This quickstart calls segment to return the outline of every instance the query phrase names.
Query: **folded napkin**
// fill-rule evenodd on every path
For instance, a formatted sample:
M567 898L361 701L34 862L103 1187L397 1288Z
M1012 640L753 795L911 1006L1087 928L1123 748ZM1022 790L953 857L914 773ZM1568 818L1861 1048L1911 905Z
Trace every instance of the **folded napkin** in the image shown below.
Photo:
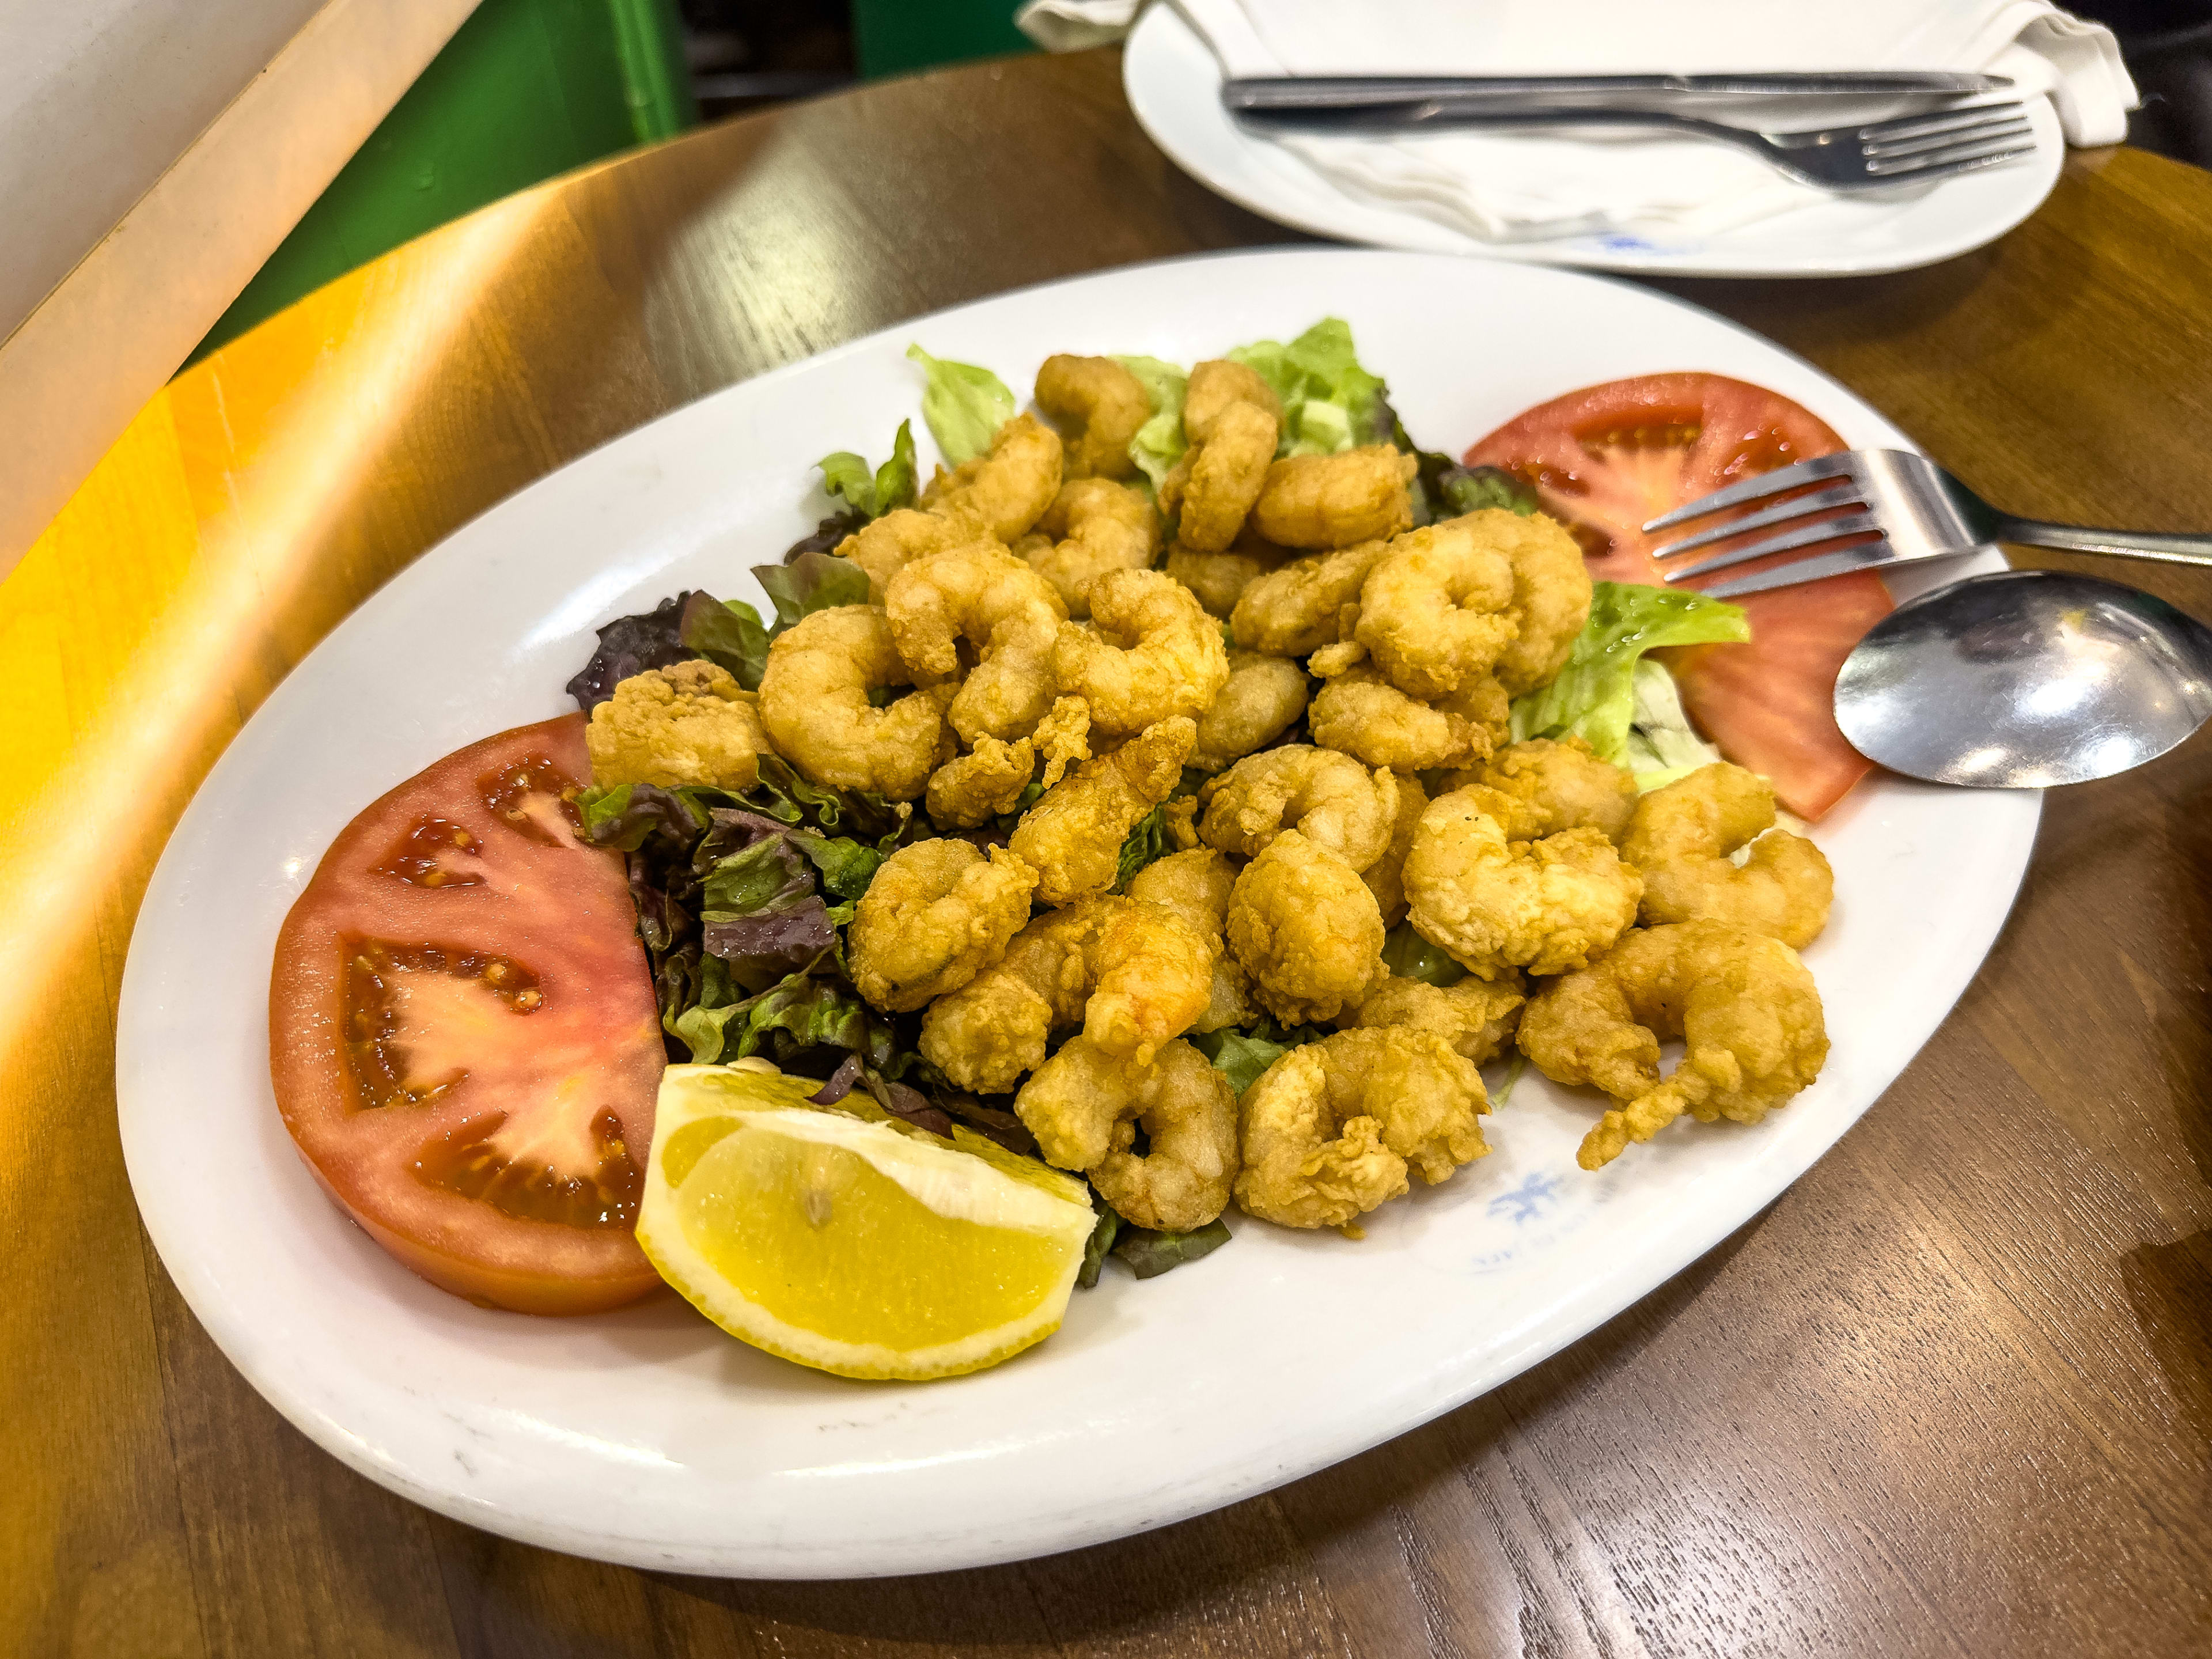
M1749 70L1953 70L2009 76L2015 97L2050 93L2069 143L2086 145L2118 143L2136 95L2110 32L2039 0L1857 0L1833 8L1795 7L1762 0L1393 0L1387 5L1348 4L1343 0L1174 0L1231 76L1298 74L1418 74L1712 73ZM1711 234L1834 198L1784 179L1755 157L1704 140L1630 133L1588 136L1451 132L1405 138L1286 134L1273 139L1354 202L1419 214L1484 241L1516 241L1598 233L1680 240ZM1117 0L1040 0L1021 19L1034 37L1080 24L1090 43L1109 21ZM1826 100L1777 117L1771 102L1735 117L1745 125L1820 125L1880 117L1885 107ZM1899 185L1901 196L1933 187Z

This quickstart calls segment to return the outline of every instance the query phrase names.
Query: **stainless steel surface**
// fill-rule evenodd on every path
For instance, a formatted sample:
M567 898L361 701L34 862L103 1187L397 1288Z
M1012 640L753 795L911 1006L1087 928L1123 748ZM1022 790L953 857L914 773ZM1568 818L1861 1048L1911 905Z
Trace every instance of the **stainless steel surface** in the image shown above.
M1822 71L1691 75L1592 75L1450 76L1269 76L1231 78L1223 83L1222 101L1232 111L1341 108L1423 103L1436 99L1455 100L1657 97L1687 100L1815 95L1838 96L1962 95L2005 90L2014 84L2008 77L1973 74L1908 71Z
M1753 477L1698 499L1645 523L1647 534L1739 507L1755 507L1653 549L1661 561L1765 528L1774 532L1665 573L1667 582L1684 580L1799 549L1856 537L1856 544L1703 589L1716 597L1732 598L1867 568L1958 555L1997 541L2184 564L2212 565L2212 535L2094 529L2018 518L1996 509L1926 457L1894 450L1865 450L1820 456Z
M2100 779L2142 765L2183 743L2212 715L2212 629L2155 597L2116 583L2060 571L2010 571L1966 579L1910 601L1875 627L1846 660L1835 685L1834 714L1847 739L1870 760L1911 776L1952 784L1995 787L2038 787Z

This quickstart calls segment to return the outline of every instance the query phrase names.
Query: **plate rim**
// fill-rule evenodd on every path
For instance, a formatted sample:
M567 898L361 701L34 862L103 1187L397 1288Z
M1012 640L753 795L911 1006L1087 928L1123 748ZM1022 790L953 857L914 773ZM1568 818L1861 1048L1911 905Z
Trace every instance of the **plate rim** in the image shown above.
M1712 264L1692 255L1671 256L1656 250L1567 251L1565 239L1486 245L1462 237L1465 246L1443 246L1369 240L1317 206L1300 211L1202 165L1187 145L1176 142L1174 125L1160 118L1162 106L1139 77L1153 54L1182 47L1176 31L1210 60L1212 56L1186 17L1172 3L1143 7L1124 44L1121 70L1123 95L1141 129L1177 168L1203 188L1262 218L1292 230L1354 246L1390 251L1444 254L1521 264L1654 276L1748 280L1815 280L1824 277L1880 275L1922 268L1961 256L2000 239L2034 214L2054 191L2064 165L2066 147L2062 131L2054 143L2038 143L2039 188L2022 193L2020 211L1990 233L1939 245L1932 252L1787 266ZM2042 125L2056 128L2056 112L2048 92L2034 94L2030 115ZM1423 225L1432 222L1376 208L1375 213ZM1211 71L1218 87L1221 78L1217 62ZM1453 235L1447 227L1435 226L1440 234Z
M899 1558L863 1564L826 1557L793 1559L757 1540L705 1546L690 1538L623 1538L520 1510L422 1479L410 1463L383 1455L309 1400L284 1368L247 1344L258 1336L250 1321L232 1322L230 1305L173 1233L159 1198L158 1173L133 1125L147 1121L150 1067L131 1044L159 970L139 945L191 878L183 862L197 814L215 812L222 779L254 722L312 693L310 667L368 612L405 601L416 567L549 482L667 422L697 418L702 404L811 373L828 362L860 354L944 319L1028 295L1114 280L1133 272L1221 262L1303 261L1456 262L1451 254L1356 247L1289 247L1216 249L1044 280L908 318L678 405L542 475L448 533L356 607L288 673L225 747L174 826L134 919L118 1003L116 1040L118 1118L128 1176L150 1240L192 1313L239 1373L295 1426L357 1472L438 1513L526 1542L635 1566L762 1577L895 1576L985 1565L1089 1547L1224 1507L1349 1458L1462 1406L1587 1335L1707 1254L1785 1192L1885 1094L1957 1003L1954 994L1863 1104L1818 1140L1750 1212L1647 1257L1640 1272L1610 1281L1626 1289L1589 1323L1528 1345L1462 1378L1450 1389L1327 1441L1324 1450L1235 1479L1177 1492L1134 1521L1099 1510L1086 1519L1060 1517L1042 1545L1008 1539L986 1547L912 1547ZM1715 311L1620 277L1568 268L1523 265L1540 282L1602 284L1692 313L1790 362L1893 429L1880 410L1810 361ZM2040 793L2033 793L2011 826L2012 886L1959 988L1963 996L2018 902L2040 817Z

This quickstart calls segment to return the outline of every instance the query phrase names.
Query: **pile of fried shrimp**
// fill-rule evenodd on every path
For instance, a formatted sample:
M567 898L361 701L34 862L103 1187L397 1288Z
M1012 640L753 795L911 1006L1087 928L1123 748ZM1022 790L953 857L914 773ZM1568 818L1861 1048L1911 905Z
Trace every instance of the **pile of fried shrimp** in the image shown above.
M1612 1097L1578 1156L1593 1170L1683 1115L1754 1123L1814 1080L1828 1048L1819 994L1796 953L1827 921L1832 872L1813 842L1777 826L1773 791L1750 771L1717 763L1648 793L1577 739L1510 741L1509 702L1554 678L1588 617L1593 589L1578 544L1553 520L1492 508L1413 529L1413 458L1387 444L1278 458L1284 411L1260 375L1230 360L1199 363L1182 412L1188 450L1154 492L1139 477L1129 441L1152 410L1144 387L1114 358L1060 356L1037 376L1037 416L1015 415L980 454L836 548L866 572L870 602L815 611L775 639L756 696L705 664L655 671L654 704L720 720L718 753L773 750L811 781L921 803L941 834L896 851L858 903L847 944L854 984L879 1009L921 1013L920 1050L958 1089L1011 1096L1045 1160L1085 1176L1126 1221L1176 1232L1206 1225L1230 1205L1281 1225L1357 1231L1357 1217L1485 1155L1483 1064L1513 1044L1547 1077ZM1289 1048L1239 1097L1190 1037L1272 1022L1334 1032ZM1390 972L1385 933L1403 921L1466 971L1445 987ZM1121 881L1123 842L1160 806L1171 852ZM632 781L697 782L674 758L629 756ZM1679 1039L1686 1051L1662 1076L1660 1044Z

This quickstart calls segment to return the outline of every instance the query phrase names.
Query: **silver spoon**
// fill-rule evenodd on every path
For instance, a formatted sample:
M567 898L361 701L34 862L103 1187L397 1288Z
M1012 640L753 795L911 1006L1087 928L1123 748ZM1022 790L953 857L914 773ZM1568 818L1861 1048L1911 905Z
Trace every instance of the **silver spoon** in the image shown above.
M1835 685L1834 712L1845 738L1867 757L1897 772L1934 781L1990 787L2036 787L2099 779L2140 766L2180 744L2212 715L2212 629L2150 594L2118 584L2062 571L2014 570L1961 580L1907 602L1871 630L1847 658Z

